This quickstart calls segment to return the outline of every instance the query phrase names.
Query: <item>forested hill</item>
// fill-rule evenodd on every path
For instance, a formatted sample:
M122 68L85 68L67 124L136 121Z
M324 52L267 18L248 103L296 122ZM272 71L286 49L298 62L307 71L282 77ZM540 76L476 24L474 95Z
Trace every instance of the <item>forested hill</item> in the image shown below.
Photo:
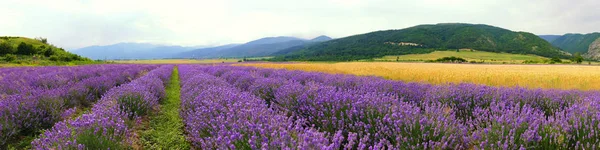
M600 33L591 33L589 34L566 34L557 38L551 42L552 44L553 45L573 54L577 52L582 53L587 53L589 49L591 43L600 38Z
M437 50L447 50L468 48L482 51L514 53L517 54L533 54L541 56L567 58L571 55L560 50L541 38L533 34L525 32L515 32L505 29L487 25L477 24L445 23L447 24L421 25L404 29L396 30L379 31L342 38L316 44L305 47L274 58L274 60L298 60L331 61L344 61L366 59L385 56L386 55L397 55L423 53L428 53Z
M11 62L21 58L25 60L34 59L69 62L72 61L91 61L90 59L73 54L55 46L48 43L47 39L43 38L38 38L34 39L23 37L16 37L0 36L0 56L3 61Z

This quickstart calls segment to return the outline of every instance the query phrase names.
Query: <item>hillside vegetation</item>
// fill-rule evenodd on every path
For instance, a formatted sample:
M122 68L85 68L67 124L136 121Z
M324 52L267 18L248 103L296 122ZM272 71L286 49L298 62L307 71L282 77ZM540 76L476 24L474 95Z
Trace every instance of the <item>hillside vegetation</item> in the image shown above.
M49 44L45 38L40 38L34 39L22 37L8 37L0 37L0 58L2 62L19 63L30 63L33 61L41 61L62 62L85 61L91 61L90 59L79 56L66 51L53 45Z
M566 34L556 39L551 42L554 46L558 47L570 53L587 53L591 44L600 37L600 33L591 33L589 34Z
M473 24L460 24L447 24L421 25L399 30L395 30L379 31L342 38L316 44L303 48L275 58L273 60L285 61L290 60L329 61L346 61L375 58L390 55L422 54L432 52L437 50L458 49L474 49L491 52L500 52L518 54L532 54L547 57L569 58L571 55L552 46L550 43L533 34L525 32L514 32L509 30L487 25Z

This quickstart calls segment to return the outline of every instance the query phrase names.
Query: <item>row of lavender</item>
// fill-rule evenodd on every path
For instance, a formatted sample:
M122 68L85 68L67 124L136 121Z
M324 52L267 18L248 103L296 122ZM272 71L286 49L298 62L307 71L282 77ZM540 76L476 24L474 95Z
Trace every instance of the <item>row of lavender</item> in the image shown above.
M293 71L223 66L202 67L198 66L186 66L189 73L181 73L184 85L182 89L182 112L189 138L195 146L201 147L222 142L217 140L228 139L232 146L238 148L254 142L251 146L267 148L278 147L296 147L295 142L302 139L296 134L320 135L314 142L329 146L320 148L417 149L500 149L583 149L598 148L600 144L600 103L600 94L595 92L548 90L532 90L520 88L505 88L483 86L468 84L433 85L385 80L377 77L362 77ZM295 127L294 133L287 132L283 133L273 129L274 124L286 124ZM272 142L273 134L278 135L291 135L291 139ZM257 120L264 121L260 124L250 123ZM249 132L247 128L254 129L261 132ZM256 145L257 140L262 142Z
M128 78L132 78L142 69L150 69L157 66L128 65L92 65L88 66L68 67L48 66L50 67L26 67L4 68L0 68L0 86L0 95L31 94L48 90L53 89L68 87L72 86L77 83L88 78L101 76L106 73L116 72L120 72L124 71L129 72Z
M57 123L50 129L45 132L37 139L32 142L33 149L123 149L132 145L131 137L133 137L132 128L139 124L140 118L151 113L158 108L158 102L165 97L165 92L164 85L169 81L173 66L169 65L165 65L146 73L147 74L126 84L111 89L91 108L91 113L84 114L76 118L62 121Z
M0 147L4 147L9 142L16 140L20 136L30 136L39 133L40 130L52 127L55 123L68 117L79 107L88 107L101 97L105 92L114 87L128 82L147 71L159 66L152 65L94 65L92 66L66 67L31 67L3 69L3 71L10 70L3 74L0 83L0 88L4 89L0 97Z
M186 126L185 130L188 135L188 139L194 147L202 149L278 149L289 147L296 147L299 149L335 149L340 145L342 141L330 142L326 134L319 132L312 128L301 126L307 122L301 119L295 120L266 107L264 101L253 95L247 92L243 92L225 81L201 71L196 66L180 66L181 92L181 116Z

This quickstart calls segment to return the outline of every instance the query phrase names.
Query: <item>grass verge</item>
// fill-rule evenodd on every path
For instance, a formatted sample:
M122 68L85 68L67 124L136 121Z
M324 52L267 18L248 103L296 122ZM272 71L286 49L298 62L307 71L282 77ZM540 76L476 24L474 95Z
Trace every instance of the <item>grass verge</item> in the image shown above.
M142 131L140 140L143 145L144 149L190 149L190 144L186 141L183 129L184 125L179 115L180 102L180 87L178 71L177 67L175 67L172 74L170 83L166 88L166 92L167 96L165 100L161 102L161 111L157 115L150 118L149 128L144 131Z

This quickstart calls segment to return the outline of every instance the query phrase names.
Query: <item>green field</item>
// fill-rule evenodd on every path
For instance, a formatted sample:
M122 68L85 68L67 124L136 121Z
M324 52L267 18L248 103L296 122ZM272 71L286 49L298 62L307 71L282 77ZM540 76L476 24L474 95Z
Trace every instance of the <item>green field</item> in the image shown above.
M444 57L449 57L451 56L463 58L469 61L473 61L489 63L522 63L528 60L530 61L543 62L550 59L544 57L533 55L514 54L506 53L496 53L492 52L464 50L460 50L459 52L455 51L436 51L431 53L425 54L414 54L394 56L386 56L382 58L377 58L373 60L380 61L397 61L395 60L404 61L422 61L435 60Z

